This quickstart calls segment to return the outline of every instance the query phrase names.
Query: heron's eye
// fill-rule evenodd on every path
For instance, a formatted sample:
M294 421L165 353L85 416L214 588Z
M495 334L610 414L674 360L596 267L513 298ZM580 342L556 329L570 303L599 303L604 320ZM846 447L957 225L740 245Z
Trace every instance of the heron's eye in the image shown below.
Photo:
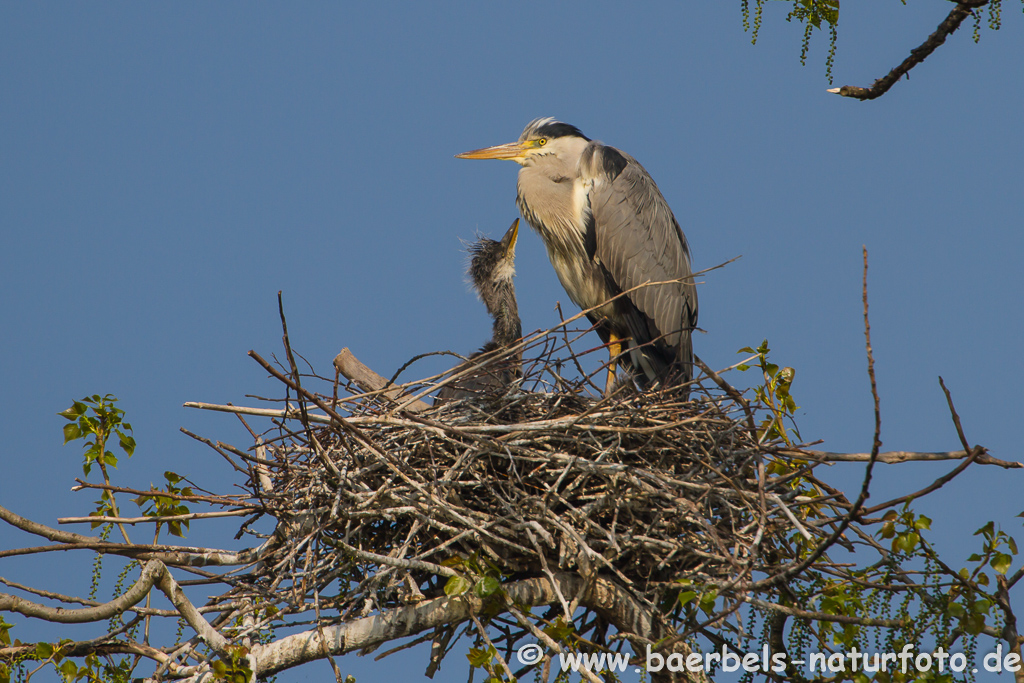
M542 138L538 140L537 143L539 146L543 146L545 145L547 141L546 138Z

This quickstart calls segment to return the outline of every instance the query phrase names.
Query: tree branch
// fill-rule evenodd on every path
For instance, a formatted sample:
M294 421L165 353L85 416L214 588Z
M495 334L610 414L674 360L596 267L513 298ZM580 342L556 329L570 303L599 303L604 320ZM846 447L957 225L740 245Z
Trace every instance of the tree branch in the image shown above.
M333 362L334 366L342 375L355 384L367 394L379 395L392 402L397 402L405 397L401 388L395 386L359 361L346 346L338 353ZM405 407L408 412L421 412L429 409L430 405L418 400Z
M144 566L140 576L132 586L120 596L108 602L96 606L77 609L53 608L12 595L0 593L0 611L16 612L27 616L57 623L86 623L108 619L122 613L143 600L162 575L166 568L161 562L151 561Z
M224 652L228 642L194 607L163 563L157 560L151 560L145 564L136 582L120 596L106 603L96 606L77 609L53 608L12 595L0 593L0 611L14 612L55 623L85 623L103 620L119 615L145 599L155 585L168 597L182 617L210 647L219 652Z
M97 538L55 529L20 516L0 505L0 519L21 530L65 545L61 546L0 551L0 557L50 550L56 551L89 549L145 561L158 560L168 565L189 566L204 566L242 565L257 561L261 548L253 548L235 552L204 548L194 548L175 546L125 544L104 542Z
M383 611L379 614L287 636L267 645L253 645L254 676L261 678L328 656L336 656L376 646L441 626L458 624L470 620L473 613L483 610L485 602L471 593L456 597L443 597L412 605ZM558 602L558 592L581 594L580 605L600 613L624 633L637 633L656 641L668 635L652 613L623 588L604 578L597 578L589 587L579 575L567 573L555 573L553 582L546 578L533 578L502 585L510 601L521 606L551 605ZM198 683L206 673L199 673L183 683ZM701 674L692 674L694 681L707 681ZM677 645L689 653L686 644Z
M945 42L946 38L958 29L962 22L976 10L988 4L989 0L960 0L938 27L921 45L911 51L910 55L899 65L891 70L887 75L877 80L868 88L853 86L845 86L829 89L828 92L861 100L869 100L877 98L884 94L897 82L913 68L920 63Z
M975 452L961 450L946 452L916 452L900 451L882 452L877 455L876 462L887 464L898 464L906 462L961 460L971 456ZM806 449L784 449L777 452L782 455L826 462L867 462L871 457L871 453L845 453L821 451ZM993 457L982 451L972 461L977 464L995 465L1007 469L1015 469L1024 468L1024 463L1013 461L1005 461Z

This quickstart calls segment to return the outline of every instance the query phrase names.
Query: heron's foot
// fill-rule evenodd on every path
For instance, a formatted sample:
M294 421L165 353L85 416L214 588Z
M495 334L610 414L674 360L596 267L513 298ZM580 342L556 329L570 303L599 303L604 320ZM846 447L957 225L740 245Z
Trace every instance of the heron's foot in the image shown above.
M616 372L617 360L622 351L622 346L621 339L614 334L611 334L608 347L610 356L605 391L604 393L605 397L611 396L615 388L616 382Z

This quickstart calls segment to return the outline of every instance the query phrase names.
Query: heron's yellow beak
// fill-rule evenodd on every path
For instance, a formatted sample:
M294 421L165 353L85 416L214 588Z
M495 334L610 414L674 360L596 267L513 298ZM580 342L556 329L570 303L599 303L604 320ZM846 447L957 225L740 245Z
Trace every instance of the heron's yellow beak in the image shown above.
M502 239L503 254L503 258L507 259L514 258L515 248L518 232L519 219L517 217Z
M527 151L532 147L528 142L524 143L518 142L509 143L486 148L479 149L457 154L455 158L470 159L497 159L520 160L525 158Z

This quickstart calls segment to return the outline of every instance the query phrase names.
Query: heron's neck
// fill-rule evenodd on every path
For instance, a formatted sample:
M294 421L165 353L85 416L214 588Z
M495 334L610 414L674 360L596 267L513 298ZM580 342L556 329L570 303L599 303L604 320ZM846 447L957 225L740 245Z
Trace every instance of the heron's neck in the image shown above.
M496 304L490 311L493 318L493 341L500 346L508 345L521 338L522 334L521 322L519 316L514 286L511 280L496 285Z
M559 160L555 160L548 164L523 167L519 173L517 190L517 205L525 219L541 235L551 259L574 260L586 257L583 239L586 228L585 219L590 210L587 194L587 186L578 175L576 169Z

